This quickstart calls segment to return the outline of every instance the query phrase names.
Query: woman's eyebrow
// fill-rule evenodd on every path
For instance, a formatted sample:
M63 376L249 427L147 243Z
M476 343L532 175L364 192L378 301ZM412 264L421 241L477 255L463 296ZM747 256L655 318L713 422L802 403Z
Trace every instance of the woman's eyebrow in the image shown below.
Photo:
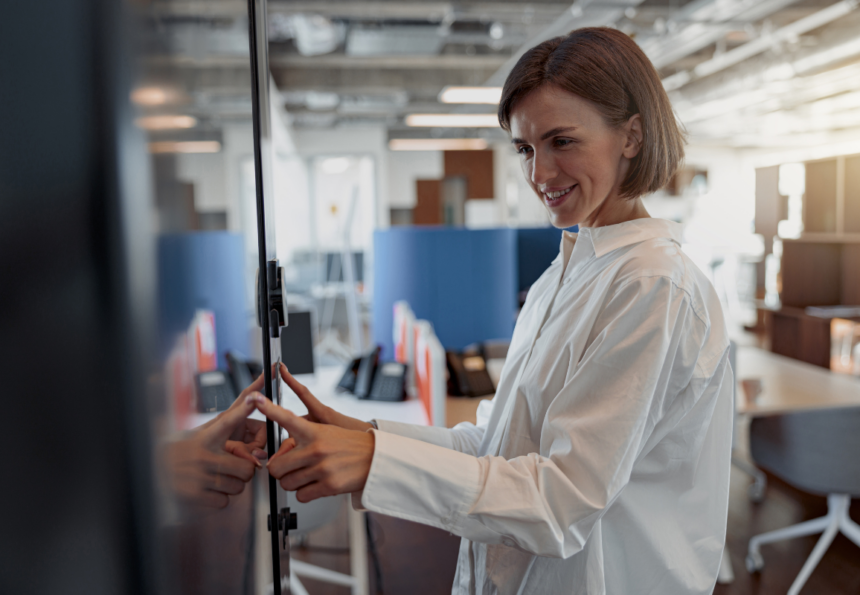
M576 126L571 126L567 127L558 127L548 131L543 134L540 138L540 140L545 140L553 136L576 129Z
M572 126L568 127L558 127L550 130L541 135L540 140L545 140L555 135L574 130L578 127ZM526 140L519 138L512 138L511 141L512 144L526 144Z

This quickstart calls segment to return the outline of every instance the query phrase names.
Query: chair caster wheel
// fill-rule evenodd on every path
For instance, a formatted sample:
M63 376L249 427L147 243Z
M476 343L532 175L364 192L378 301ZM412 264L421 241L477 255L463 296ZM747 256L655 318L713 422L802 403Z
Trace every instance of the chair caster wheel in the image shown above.
M750 484L748 491L748 496L750 500L754 503L759 503L763 501L765 497L765 486L757 482Z
M760 553L749 553L745 559L745 564L746 568L750 574L754 574L758 572L762 569L764 565L764 561Z

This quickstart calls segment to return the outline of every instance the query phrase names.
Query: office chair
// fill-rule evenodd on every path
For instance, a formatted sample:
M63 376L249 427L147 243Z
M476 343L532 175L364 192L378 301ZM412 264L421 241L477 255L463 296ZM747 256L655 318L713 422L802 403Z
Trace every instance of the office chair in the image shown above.
M337 516L344 500L345 496L340 496L321 498L308 503L300 503L295 498L295 492L287 492L287 502L291 512L297 513L297 529L290 531L290 537L301 537L333 521ZM350 587L354 593L366 592L362 582L366 585L366 570L362 569L357 577L355 573L348 575L304 562L290 557L290 592L294 595L309 595L298 577L310 578L329 583ZM349 531L355 531L355 527L351 526ZM365 528L361 527L362 536ZM351 551L351 558L356 553ZM351 534L351 547L353 542Z
M860 495L860 409L851 407L807 411L753 419L750 426L750 451L755 463L792 485L805 491L827 495L828 511L826 516L755 536L750 540L746 566L751 573L761 570L765 564L759 549L762 544L823 532L787 594L797 595L839 531L860 547L860 527L848 515L851 497Z

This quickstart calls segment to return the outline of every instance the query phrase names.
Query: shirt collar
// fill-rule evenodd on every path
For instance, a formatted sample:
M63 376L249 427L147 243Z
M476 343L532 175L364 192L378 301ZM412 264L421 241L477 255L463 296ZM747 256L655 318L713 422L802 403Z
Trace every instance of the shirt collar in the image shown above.
M591 243L596 257L600 257L614 250L651 239L666 238L681 246L683 229L681 224L663 219L653 218L643 218L612 225L593 228L585 227L580 228L578 234L564 232L563 236L580 241L587 238Z

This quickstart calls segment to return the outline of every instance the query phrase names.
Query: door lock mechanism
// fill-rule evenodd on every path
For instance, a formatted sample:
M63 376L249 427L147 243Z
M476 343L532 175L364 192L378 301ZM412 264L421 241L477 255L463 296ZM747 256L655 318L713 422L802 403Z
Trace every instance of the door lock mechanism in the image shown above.
M278 259L267 261L266 273L268 314L270 338L278 338L280 334L280 327L288 325L286 292L284 281L284 268L279 266ZM262 280L258 269L256 277L256 307L258 326L263 327Z
M283 549L286 550L289 531L297 529L297 513L291 513L289 508L287 507L281 509L278 515L277 531L283 531L282 542ZM268 517L268 527L269 531L272 531L272 523L271 514Z

